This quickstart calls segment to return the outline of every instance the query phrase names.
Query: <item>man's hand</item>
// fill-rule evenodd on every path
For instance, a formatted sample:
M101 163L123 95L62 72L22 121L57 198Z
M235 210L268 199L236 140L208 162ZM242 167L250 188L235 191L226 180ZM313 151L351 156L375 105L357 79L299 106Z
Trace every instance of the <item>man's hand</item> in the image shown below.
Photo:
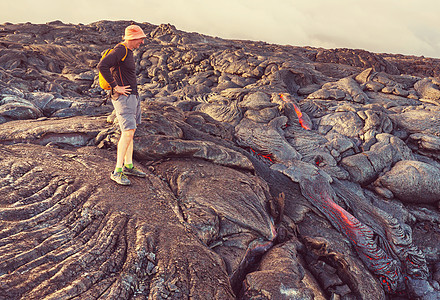
M114 91L120 94L127 96L130 94L131 90L130 86L129 85L127 86L116 86L114 89Z

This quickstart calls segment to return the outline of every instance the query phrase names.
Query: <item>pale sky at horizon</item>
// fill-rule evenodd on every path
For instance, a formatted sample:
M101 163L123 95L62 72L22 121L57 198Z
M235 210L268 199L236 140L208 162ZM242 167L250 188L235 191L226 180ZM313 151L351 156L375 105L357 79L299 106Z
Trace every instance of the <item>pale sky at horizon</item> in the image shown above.
M156 24L169 23L184 31L195 32L227 39L245 39L285 45L331 48L342 48L363 49L378 53L390 53L440 58L440 0L371 0L367 1L353 0L275 0L271 2L266 0L225 0L221 1L201 0L32 0L16 0L10 1L0 0L0 25L6 22L17 23L29 22L39 24L57 20L67 23L78 24L87 24L101 20L131 20Z

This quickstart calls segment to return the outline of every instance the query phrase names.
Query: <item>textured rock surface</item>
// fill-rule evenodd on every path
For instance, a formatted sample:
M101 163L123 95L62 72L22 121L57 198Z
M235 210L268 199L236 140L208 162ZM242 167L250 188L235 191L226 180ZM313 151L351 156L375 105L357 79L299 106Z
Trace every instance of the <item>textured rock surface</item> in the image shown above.
M440 198L440 183L438 179L440 175L440 169L424 162L414 161L407 161L406 160L397 162L390 171L386 173L377 180L377 184L390 190L396 197L405 202L428 203L437 203Z
M440 192L438 184L440 151L438 59L371 53L363 50L302 48L249 41L233 41L180 31L174 25L139 24L147 34L144 46L134 52L144 120L135 135L135 163L148 174L146 179L134 179L131 187L119 187L108 178L114 166L119 130L110 104L101 105L105 94L98 86L96 66L101 52L117 43L129 21L72 25L57 21L45 24L0 24L0 234L0 299L394 299L417 299L432 300L440 298Z
M226 299L233 298L223 261L180 223L172 208L177 205L177 199L168 186L149 172L146 180L136 180L132 190L121 190L108 181L108 170L112 168L112 155L104 150L99 151L95 148L83 148L74 152L46 148L33 145L2 146L2 180L1 269L2 279L0 288L1 294L11 298L36 299L66 297L88 297L123 298L139 296L163 297L168 294L176 299L192 293L193 297ZM199 289L204 284L207 290Z

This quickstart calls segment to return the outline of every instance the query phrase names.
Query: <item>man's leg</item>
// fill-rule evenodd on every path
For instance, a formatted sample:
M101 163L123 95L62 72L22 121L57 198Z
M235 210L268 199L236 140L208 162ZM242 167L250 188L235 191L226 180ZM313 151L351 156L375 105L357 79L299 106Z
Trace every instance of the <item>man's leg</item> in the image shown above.
M129 175L131 175L141 177L146 177L146 173L137 168L133 165L133 138L128 146L124 159L124 165L123 170L124 174Z
M132 138L129 144L125 154L124 160L124 164L127 165L131 165L133 162L133 138ZM134 135L134 132L133 133Z
M121 136L118 143L117 150L117 159L115 171L119 168L123 168L124 164L124 160L129 157L131 161L132 159L133 145L133 140L135 129L131 129L126 131L122 131ZM130 152L132 153L127 153Z
M124 158L132 143L134 135L134 129L132 130L122 131L121 136L118 143L117 152L117 160L115 170L111 175L110 178L119 184L124 185L130 185L131 183L123 171L124 162Z

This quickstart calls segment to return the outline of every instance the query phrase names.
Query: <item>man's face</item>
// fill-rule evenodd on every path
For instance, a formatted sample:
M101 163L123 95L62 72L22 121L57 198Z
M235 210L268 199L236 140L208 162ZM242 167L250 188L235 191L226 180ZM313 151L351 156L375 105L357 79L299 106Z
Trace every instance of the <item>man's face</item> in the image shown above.
M136 49L139 48L140 45L144 43L144 38L139 38L141 39L136 39L130 40L130 41L132 48L132 49Z

